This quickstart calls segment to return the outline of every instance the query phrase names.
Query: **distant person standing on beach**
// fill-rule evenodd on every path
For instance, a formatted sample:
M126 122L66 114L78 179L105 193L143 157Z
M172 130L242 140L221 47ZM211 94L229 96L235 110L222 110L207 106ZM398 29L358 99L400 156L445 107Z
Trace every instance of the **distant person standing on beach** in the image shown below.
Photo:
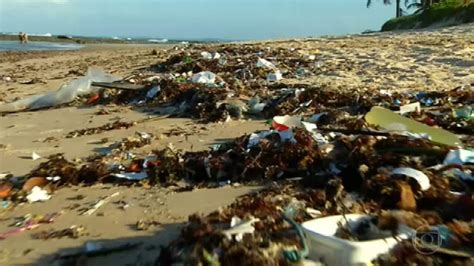
M25 44L28 42L28 35L26 33L20 32L19 35L19 39L20 43Z

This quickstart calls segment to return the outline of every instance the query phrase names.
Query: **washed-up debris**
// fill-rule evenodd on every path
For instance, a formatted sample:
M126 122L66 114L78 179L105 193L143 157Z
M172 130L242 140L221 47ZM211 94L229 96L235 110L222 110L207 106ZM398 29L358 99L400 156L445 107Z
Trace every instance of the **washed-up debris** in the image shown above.
M10 230L6 232L2 233L0 233L0 240L5 239L9 237L14 236L23 232L34 229L38 227L43 224L46 224L53 223L55 219L61 215L62 213L58 212L60 213L55 213L49 214L42 216L34 216L29 214L24 216L24 217L19 218L16 223L15 222L13 226L19 227L18 228Z
M160 222L148 219L141 219L137 221L136 226L137 230L141 230L145 231L149 229L151 227L157 226L161 224Z
M262 58L258 58L258 60L256 66L259 67L271 69L276 69L276 66L272 63L268 61L267 60Z
M112 176L123 179L132 180L142 180L148 177L147 173L143 171L143 172L136 173L132 172L128 173L120 173L112 174Z
M267 81L270 82L275 82L280 81L283 77L281 72L280 71L276 71L272 73L269 73L267 76Z
M110 75L109 75L98 69L91 68L84 77L80 78L62 86L57 91L39 95L32 96L28 98L5 104L0 106L0 112L16 112L26 110L34 110L42 108L57 106L59 105L68 103L74 100L78 96L86 95L92 92L91 83L93 81L113 81L119 79Z
M51 197L51 195L49 195L48 191L44 190L41 188L37 186L33 187L29 194L26 197L26 198L30 203L34 202L45 201L49 200Z
M192 80L193 83L212 84L214 84L216 80L216 75L213 73L209 71L204 71L206 72L201 72L194 75L191 80Z
M42 188L48 185L48 183L49 183L47 179L43 177L31 177L23 184L22 189L24 191L28 192L32 191L33 188L36 187Z
M254 226L253 225L254 223L259 221L259 219L253 218L252 218L248 221L243 221L239 218L237 217L233 217L230 224L231 228L223 231L223 233L227 238L231 239L235 236L236 241L241 241L243 237L244 234L252 234L255 230Z
M6 182L1 184L0 185L0 199L4 199L8 197L9 197L10 194L13 188L12 184L8 183L10 182Z
M450 165L455 164L459 165L470 164L474 164L474 151L467 150L463 149L459 149L455 150L452 150L447 154L445 159L443 163L446 165Z
M421 111L421 107L419 102L414 103L401 106L400 107L400 114L403 115L407 113L415 112L419 112Z
M388 130L402 132L407 131L411 133L428 134L431 140L445 145L457 147L462 145L462 143L458 136L447 131L440 129L431 127L421 123L402 117L388 110L378 107L374 107L365 117L368 123L376 125L381 126Z
M34 152L33 151L31 157L33 161L35 161L43 157L41 157L41 156Z
M106 124L98 127L89 128L77 130L72 131L66 134L66 138L73 138L81 136L88 135L98 134L106 131L122 129L127 129L135 125L136 123L137 122L132 122L114 121L116 122Z
M52 239L60 239L66 237L76 239L83 236L87 235L87 233L85 227L81 226L76 226L74 225L70 227L65 229L59 230L55 230L43 231L32 234L32 237L35 239L47 240Z
M156 87L153 87L149 90L148 91L146 95L146 97L150 99L154 98L157 94L158 93L160 92L161 88L158 86L154 86Z
M371 218L363 215L353 214L345 214L347 215L330 216L308 221L302 224L310 242L311 249L309 253L309 258L317 261L321 259L330 265L350 265L362 263L369 263L379 255L387 252L392 247L397 244L397 239L393 238L405 239L411 236L412 233L408 227L399 224L395 229L395 234L390 230L382 230L373 222Z
M412 168L396 168L390 173L393 175L403 175L408 176L416 180L420 186L421 190L425 191L429 189L430 185L430 181L428 177L422 172Z
M117 196L121 193L118 192L116 192L106 197L105 198L98 201L88 210L83 213L82 215L91 215L97 211L100 207L109 202L112 198Z
M474 210L471 150L474 145L474 126L472 118L473 91L462 88L430 92L387 90L367 84L366 88L347 89L323 82L302 83L302 77L311 75L330 76L336 80L350 67L346 64L322 61L314 62L317 56L305 56L287 48L268 49L259 45L217 46L212 53L193 48L174 53L146 70L154 73L132 75L120 82L106 82L100 91L94 91L89 104L113 104L143 108L165 105L174 110L172 116L192 118L204 123L246 118L268 119L271 128L245 135L203 151L186 152L169 147L156 150L144 156L133 149L154 143L152 134L140 132L104 147L105 151L80 161L70 162L60 155L51 156L26 177L42 178L38 186L45 190L70 185L112 182L123 184L168 186L184 179L190 184L186 189L240 183L272 184L261 191L238 198L234 203L206 216L192 215L178 239L162 250L158 260L177 263L234 265L242 260L255 265L285 265L298 259L305 253L305 242L300 240L298 229L282 217L282 210L291 206L294 222L300 224L312 220L320 222L333 216L340 217L328 226L337 231L337 221L342 221L337 237L356 247L367 239L388 241L376 246L401 248L401 254L408 252L400 238L406 225L411 231L430 226L436 229L448 229L450 239L463 245L445 247L443 262L450 262L464 252L461 247L473 247L471 218ZM405 259L375 248L360 261L367 264L379 254L385 253L400 264L412 260L413 254ZM7 198L22 201L20 188L22 184L4 183ZM350 229L341 225L353 214L368 216L368 221ZM329 259L340 259L339 264L351 264L345 249ZM137 228L145 229L158 223L142 219L137 224ZM94 213L115 194L99 202L86 213ZM77 136L102 130L97 127L73 132ZM191 133L177 129L166 134L187 136ZM104 130L121 128L120 121L107 126ZM117 89L132 85L138 89ZM312 240L325 242L318 235ZM62 177L56 181L47 178L56 176Z

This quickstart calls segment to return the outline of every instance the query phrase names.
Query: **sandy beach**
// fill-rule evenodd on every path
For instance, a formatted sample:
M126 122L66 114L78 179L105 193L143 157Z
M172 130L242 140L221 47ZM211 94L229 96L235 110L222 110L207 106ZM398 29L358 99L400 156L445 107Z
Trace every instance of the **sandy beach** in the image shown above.
M42 215L54 212L62 213L54 222L0 241L0 265L51 265L58 253L81 248L86 241L95 240L103 241L104 245L134 242L142 242L140 246L132 250L86 260L85 265L136 265L151 265L158 255L160 248L174 238L189 215L196 213L206 214L230 203L237 197L260 187L254 186L236 186L230 185L212 189L197 189L187 192L176 192L171 188L130 186L118 186L107 184L89 186L73 186L56 190L49 201L38 203L22 203L11 209L0 210L0 232L8 231L15 218L30 214ZM315 84L332 87L342 91L369 89L373 90L422 92L451 90L460 86L474 84L474 25L468 24L449 28L407 32L382 33L328 38L288 40L246 43L257 50L286 50L290 56L314 55L321 71L301 78L288 78L281 81L282 85ZM189 118L170 118L163 112L155 116L163 107L145 111L128 106L111 104L106 106L72 106L6 114L0 117L0 172L20 178L35 168L50 155L63 153L68 161L87 157L115 142L139 132L148 132L157 137L152 144L133 150L133 154L144 155L154 150L164 148L171 143L177 148L190 151L206 150L215 145L240 136L269 128L264 119L245 119L205 124ZM149 67L179 52L212 51L217 45L141 45L95 44L76 51L26 52L0 52L0 104L37 94L56 90L62 85L85 74L89 67L96 67L122 78L140 73L146 76L154 73ZM45 241L31 238L34 231L67 228L73 225L81 225L87 229L87 235L74 239L64 238ZM130 127L66 139L67 134L75 130L101 126L118 120L137 123ZM82 211L99 199L117 192L120 194L91 216L81 215ZM150 219L160 223L146 232L136 230L135 225L139 219ZM231 49L243 43L219 45ZM41 156L37 161L30 158L33 152ZM98 115L105 108L108 113ZM271 58L277 62L280 58Z

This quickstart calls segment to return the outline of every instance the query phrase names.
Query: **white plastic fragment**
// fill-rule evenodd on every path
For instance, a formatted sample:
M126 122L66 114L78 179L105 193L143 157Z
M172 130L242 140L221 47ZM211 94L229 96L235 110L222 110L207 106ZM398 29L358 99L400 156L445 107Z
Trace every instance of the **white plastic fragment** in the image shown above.
M305 210L305 212L313 218L316 218L322 216L322 212L318 210L308 207L306 207Z
M348 227L353 228L361 222L370 218L368 215L354 214L347 214L345 215L329 216L306 221L302 225L309 248L308 260L324 261L324 265L370 265L371 261L380 255L389 252L391 248L399 243L400 239L409 239L414 232L414 230L403 224L399 225L395 238L390 231L384 231L380 232L380 238L367 241L354 241L338 238L336 233L340 225L346 226L348 222Z
M193 75L191 80L193 83L210 84L214 84L216 79L216 74L213 73L209 71L205 71Z
M61 178L60 176L55 176L53 177L46 177L46 180L54 182L56 182L62 179Z
M209 53L211 52L204 51L200 53L202 54L201 55L204 59L209 60L213 60L221 58L221 55L217 52Z
M111 175L114 176L118 178L130 180L137 181L142 180L148 177L147 173L144 171L140 172L136 173L134 172L116 173Z
M143 165L143 168L148 168L148 163L152 161L155 161L159 158L155 155L150 155L145 157L142 167Z
M211 60L212 58L212 54L206 51L201 52L201 55L203 59Z
M161 92L161 90L160 86L157 86L153 87L147 92L146 97L150 99L155 97L160 90Z
M32 203L33 202L46 201L50 199L51 197L46 190L44 190L41 188L37 186L36 186L34 187L33 187L29 194L26 197L28 201L28 202Z
M280 125L283 125L289 128L296 127L301 127L302 125L301 120L301 116L293 116L285 115L283 116L275 116L273 119L274 122Z
M34 152L33 151L31 157L33 161L35 161L43 157L41 157L41 156Z
M270 69L276 69L276 66L272 63L264 59L259 57L257 61L257 62L256 66L258 67Z
M410 177L414 179L418 182L420 186L422 191L428 190L430 187L430 181L428 177L422 172L418 170L411 168L405 167L401 167L403 168L397 168L392 170L391 175L404 175Z
M311 133L312 132L313 132L317 129L317 125L313 123L303 122L301 122L303 126L307 131Z
M408 104L406 105L400 106L400 115L403 115L407 113L415 112L419 112L421 111L421 107L419 102L415 102L415 103Z
M316 56L314 55L307 55L304 57L308 60L312 61L316 59Z
M474 163L474 151L471 151L463 149L458 149L454 150L450 150L450 151L447 155L443 163L446 165L457 164L457 165L461 165L469 163Z
M275 82L281 80L283 77L281 72L277 70L275 72L267 74L267 81L270 82Z
M142 139L151 139L151 135L146 132L136 132L137 135Z
M235 238L237 241L241 241L243 237L243 235L248 233L253 234L255 230L253 226L254 223L260 221L258 218L252 218L248 221L243 221L239 218L235 216L234 216L231 221L231 225L230 223L231 228L223 231L223 233L227 238L231 239L235 234Z
M249 104L249 108L248 112L251 114L257 114L263 111L263 110L266 105L265 103L260 103L260 98L257 96L254 97L249 100L248 106Z

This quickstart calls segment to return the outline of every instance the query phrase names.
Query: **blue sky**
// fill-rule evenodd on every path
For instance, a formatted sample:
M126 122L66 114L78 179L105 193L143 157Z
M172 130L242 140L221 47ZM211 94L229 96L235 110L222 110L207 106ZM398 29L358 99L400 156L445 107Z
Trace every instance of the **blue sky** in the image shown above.
M46 33L91 36L148 37L175 39L198 38L243 39L262 39L358 33L367 29L378 30L383 23L395 14L395 6L385 6L377 1L367 10L365 0L0 0L0 31L5 32L25 31L31 33Z

